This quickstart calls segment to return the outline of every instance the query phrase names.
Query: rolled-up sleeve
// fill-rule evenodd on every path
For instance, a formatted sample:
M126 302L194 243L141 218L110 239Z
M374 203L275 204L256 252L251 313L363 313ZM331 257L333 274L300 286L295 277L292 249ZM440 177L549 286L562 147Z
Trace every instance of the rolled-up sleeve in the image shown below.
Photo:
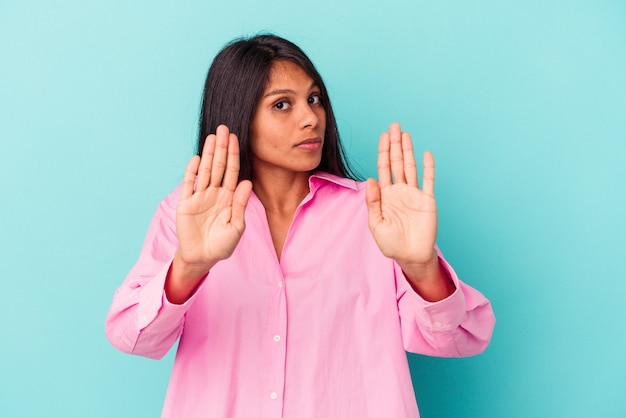
M181 335L185 314L194 300L197 292L184 304L178 305L170 303L165 296L164 285L173 256L178 246L175 229L175 210L179 192L179 187L160 203L152 219L138 260L127 276L123 283L115 292L111 306L106 319L105 332L112 345L123 352L154 358L162 358Z
M484 351L490 342L495 322L495 318L490 301L477 290L459 280L456 273L437 248L440 262L455 285L456 289L449 297L437 302L428 302L413 290L399 266L395 263L395 271L398 293L398 307L400 315L404 346L407 351L427 355L446 357L460 357L476 355Z

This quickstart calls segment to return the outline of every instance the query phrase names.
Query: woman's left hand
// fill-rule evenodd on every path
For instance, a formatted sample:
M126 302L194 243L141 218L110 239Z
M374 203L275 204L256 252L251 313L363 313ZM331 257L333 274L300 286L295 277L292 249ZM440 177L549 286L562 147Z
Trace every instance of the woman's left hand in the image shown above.
M410 134L402 131L399 123L392 123L389 131L381 134L378 152L378 171L379 183L370 178L367 182L366 199L369 216L369 227L376 242L384 255L394 259L405 271L409 270L413 271L428 270L438 258L435 249L437 230L437 213L434 195L434 158L430 152L425 152L423 156L424 171L422 177L422 189L419 188L417 170Z

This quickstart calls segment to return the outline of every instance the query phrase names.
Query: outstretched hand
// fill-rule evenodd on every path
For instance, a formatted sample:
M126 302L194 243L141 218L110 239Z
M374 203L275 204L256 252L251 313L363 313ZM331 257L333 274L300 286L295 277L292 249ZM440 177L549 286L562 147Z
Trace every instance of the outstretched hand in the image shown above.
M397 261L404 269L413 266L425 266L433 263L437 256L434 250L437 232L437 213L434 195L434 158L430 152L425 152L423 156L424 171L422 177L422 188L419 187L417 170L410 134L402 131L398 123L392 123L389 131L381 134L378 152L378 171L379 183L370 178L367 182L366 196L369 218L369 226L375 240L384 255Z
M220 125L214 134L208 136L203 147L202 156L193 156L187 166L183 181L182 191L176 213L176 224L181 259L190 264L213 264L218 261L229 257L234 250L245 228L244 215L252 184L247 180L237 184L239 171L239 150L237 136L229 132L226 126Z
M182 189L176 212L176 230L179 246L166 281L166 292L171 302L180 303L187 299L199 281L218 261L230 257L238 243L245 228L244 213L252 188L251 182L246 180L238 184L239 168L239 149L237 137L224 125L219 125L215 133L207 136L201 155L192 157L188 164L184 175Z

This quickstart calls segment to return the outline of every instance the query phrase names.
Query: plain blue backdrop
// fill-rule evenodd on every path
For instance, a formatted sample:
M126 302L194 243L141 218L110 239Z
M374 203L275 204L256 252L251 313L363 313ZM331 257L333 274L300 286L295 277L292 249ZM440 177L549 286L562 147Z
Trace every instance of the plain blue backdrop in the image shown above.
M185 163L193 152L203 78L215 53L230 39L267 29L295 41L310 55L328 84L343 138L353 160L365 175L375 175L377 136L395 120L413 134L417 151L433 150L437 163L436 191L440 214L439 245L462 278L491 298L498 320L492 343L484 354L470 359L438 359L409 355L417 398L423 417L626 417L626 280L626 1L429 1L425 0L284 2L268 1L187 2L62 0L53 2L0 0L0 258L0 417L139 418L159 416L173 358L172 353L159 362L117 353L104 338L104 321L113 293L135 261L155 206L181 179Z

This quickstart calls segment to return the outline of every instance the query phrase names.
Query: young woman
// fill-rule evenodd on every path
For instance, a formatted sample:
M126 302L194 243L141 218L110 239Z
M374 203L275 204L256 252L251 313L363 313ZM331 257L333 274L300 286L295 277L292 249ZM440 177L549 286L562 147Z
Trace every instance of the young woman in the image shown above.
M377 180L358 181L345 160L327 90L312 63L295 44L270 34L231 42L216 57L206 78L197 155L190 159L181 185L161 202L152 221L139 260L116 293L106 323L107 336L115 347L126 352L159 359L180 339L162 417L355 417L418 417L418 412L405 351L438 356L467 356L481 353L489 342L495 319L489 303L480 293L459 280L436 246L437 217L434 193L434 162L431 154L426 152L420 189L410 136L396 122L380 137Z

